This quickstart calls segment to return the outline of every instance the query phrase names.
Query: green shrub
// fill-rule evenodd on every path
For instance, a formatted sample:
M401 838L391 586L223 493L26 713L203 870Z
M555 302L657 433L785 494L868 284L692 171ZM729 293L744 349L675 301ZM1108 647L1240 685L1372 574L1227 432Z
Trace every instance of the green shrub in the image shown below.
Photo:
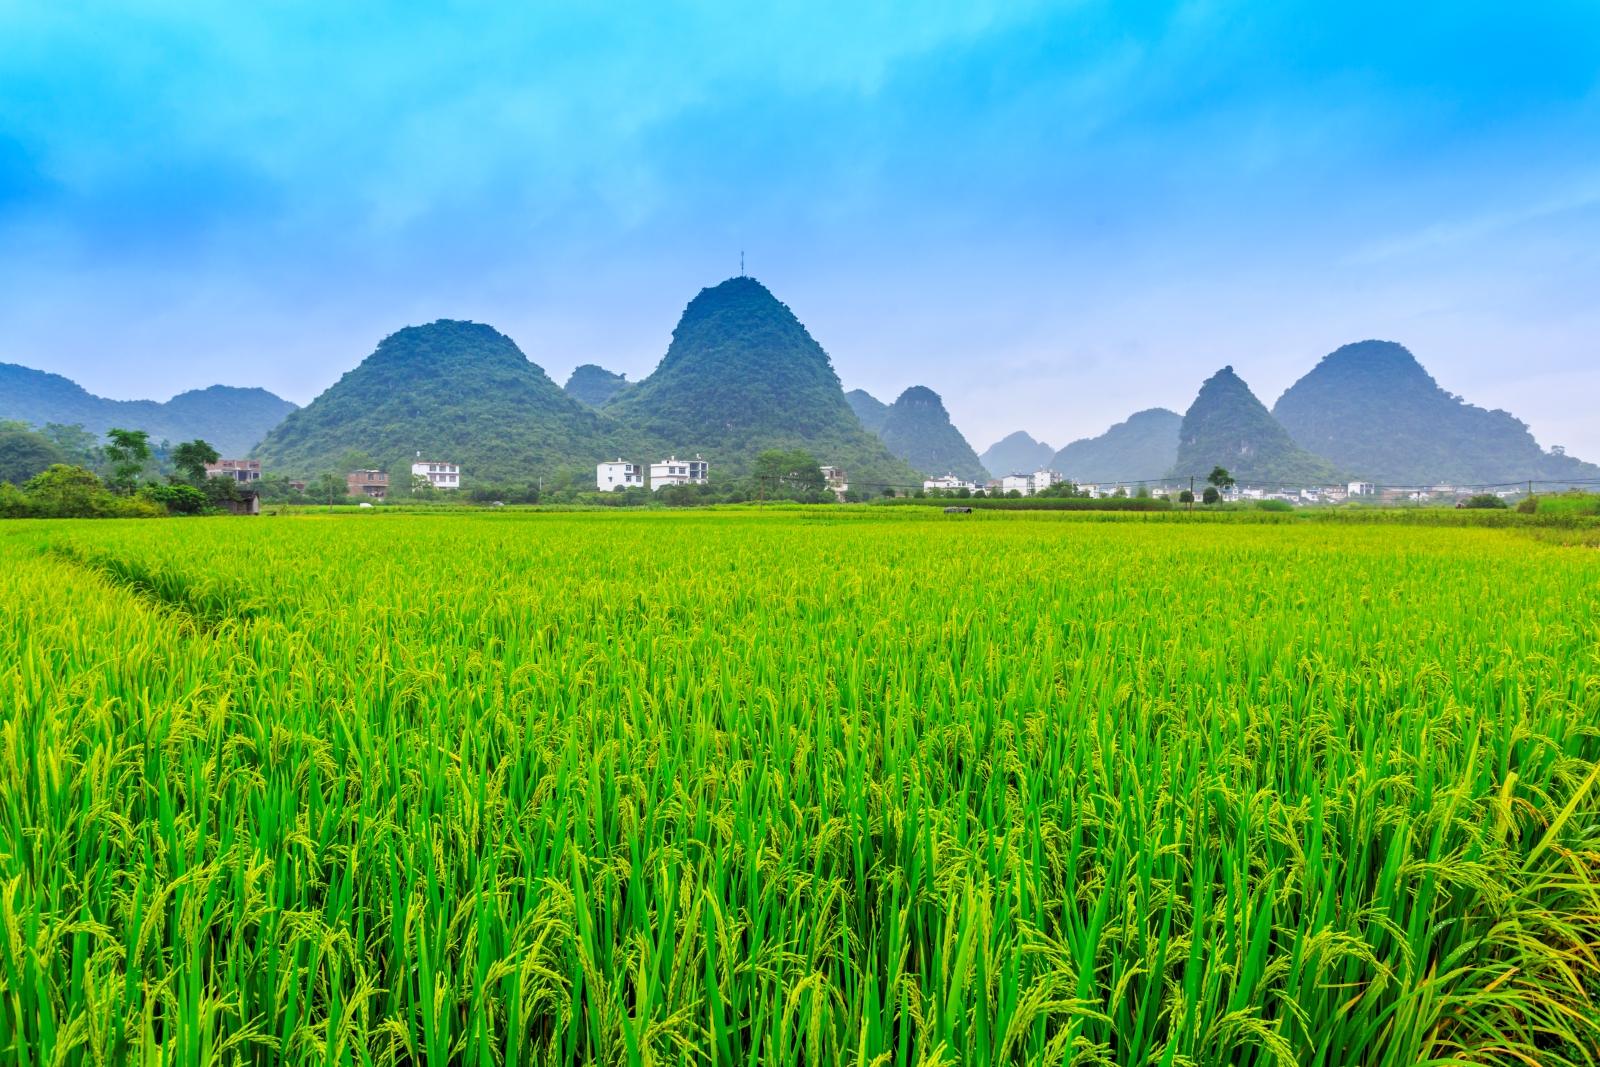
M1509 505L1501 498L1492 494L1477 494L1456 506L1467 509L1508 509Z
M210 509L210 503L206 493L192 485L180 482L167 485L152 484L142 487L137 497L163 505L170 514L192 515L201 514Z
M55 464L28 481L20 492L12 488L7 491L0 490L0 516L14 518L26 517L49 518L151 517L166 514L165 507L149 499L113 496L94 474L77 466Z

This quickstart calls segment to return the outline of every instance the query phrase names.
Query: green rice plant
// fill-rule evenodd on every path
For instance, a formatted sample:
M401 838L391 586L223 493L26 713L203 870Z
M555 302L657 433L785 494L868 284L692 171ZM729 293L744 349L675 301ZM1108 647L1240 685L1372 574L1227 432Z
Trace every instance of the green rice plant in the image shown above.
M362 515L168 522L11 523L0 543L0 1044L18 1064L281 1064L1316 1064L1595 1063L1600 1048L1600 621L1594 613L1600 558L1490 528L924 514L912 508L774 512Z

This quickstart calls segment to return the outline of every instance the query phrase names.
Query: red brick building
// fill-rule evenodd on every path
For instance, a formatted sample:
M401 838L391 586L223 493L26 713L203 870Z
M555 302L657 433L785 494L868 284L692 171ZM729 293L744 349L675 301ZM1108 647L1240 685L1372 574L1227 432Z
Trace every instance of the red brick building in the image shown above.
M244 459L220 459L215 463L205 465L209 477L227 477L241 483L259 480L261 476L261 466L260 461Z
M386 495L388 484L388 474L374 470L358 470L347 474L348 496L366 496L382 500Z

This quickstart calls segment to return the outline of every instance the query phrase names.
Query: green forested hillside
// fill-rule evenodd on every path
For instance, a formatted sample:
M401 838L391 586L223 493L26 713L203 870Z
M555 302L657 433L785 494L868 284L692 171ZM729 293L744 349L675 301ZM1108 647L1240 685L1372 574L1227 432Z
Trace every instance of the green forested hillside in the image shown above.
M598 409L603 407L627 384L625 375L613 373L597 365L587 364L574 368L563 390L591 407Z
M1134 414L1097 437L1077 440L1057 452L1050 462L1051 467L1072 481L1095 483L1121 481L1134 482L1160 479L1176 462L1182 416L1163 408L1152 408Z
M1272 412L1299 444L1365 479L1396 485L1509 483L1530 479L1600 479L1600 466L1542 449L1524 424L1506 411L1479 408L1443 390L1406 347L1393 342L1369 340L1340 347L1281 395Z
M846 392L846 399L864 427L875 433L880 431L888 414L889 405L883 403L861 388Z
M913 467L935 477L949 473L970 480L987 480L989 474L964 436L953 426L938 394L927 387L914 386L905 390L889 409L879 435L889 448Z
M429 325L405 328L385 338L371 355L303 409L298 410L273 431L255 452L265 468L302 477L339 469L343 456L352 451L366 453L395 479L409 475L409 464L419 451L424 459L459 463L467 479L494 481L527 480L558 466L592 464L622 446L617 428L583 403L564 392L508 338L485 324L441 319Z
M150 400L118 401L95 396L66 377L13 364L0 364L0 419L22 420L40 428L47 423L78 424L100 436L113 427L148 431L153 442L167 439L175 443L202 437L226 457L242 457L297 406L261 388L238 388L218 385L182 393L163 403Z
M1017 431L990 446L979 458L982 464L992 477L1000 478L1012 473L1026 473L1047 468L1057 451L1044 442L1036 441L1027 432Z
M1242 484L1261 486L1303 486L1338 483L1347 476L1330 462L1303 449L1273 417L1229 365L1204 382L1197 397L1182 420L1177 456L1171 476L1204 478L1216 465L1224 467Z
M756 456L765 449L805 450L820 462L845 468L853 485L910 484L914 472L863 426L847 401L828 356L790 310L753 278L737 277L701 291L687 306L664 358L652 374L613 400L604 411L631 437L665 456L702 454L711 462L713 475L747 475Z

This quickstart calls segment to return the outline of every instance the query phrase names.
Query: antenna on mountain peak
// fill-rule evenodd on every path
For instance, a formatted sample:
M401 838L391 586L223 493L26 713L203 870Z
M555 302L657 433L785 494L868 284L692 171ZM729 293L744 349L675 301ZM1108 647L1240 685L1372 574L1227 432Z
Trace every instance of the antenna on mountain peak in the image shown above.
M740 257L740 277L744 277L745 275L744 250L741 250Z

